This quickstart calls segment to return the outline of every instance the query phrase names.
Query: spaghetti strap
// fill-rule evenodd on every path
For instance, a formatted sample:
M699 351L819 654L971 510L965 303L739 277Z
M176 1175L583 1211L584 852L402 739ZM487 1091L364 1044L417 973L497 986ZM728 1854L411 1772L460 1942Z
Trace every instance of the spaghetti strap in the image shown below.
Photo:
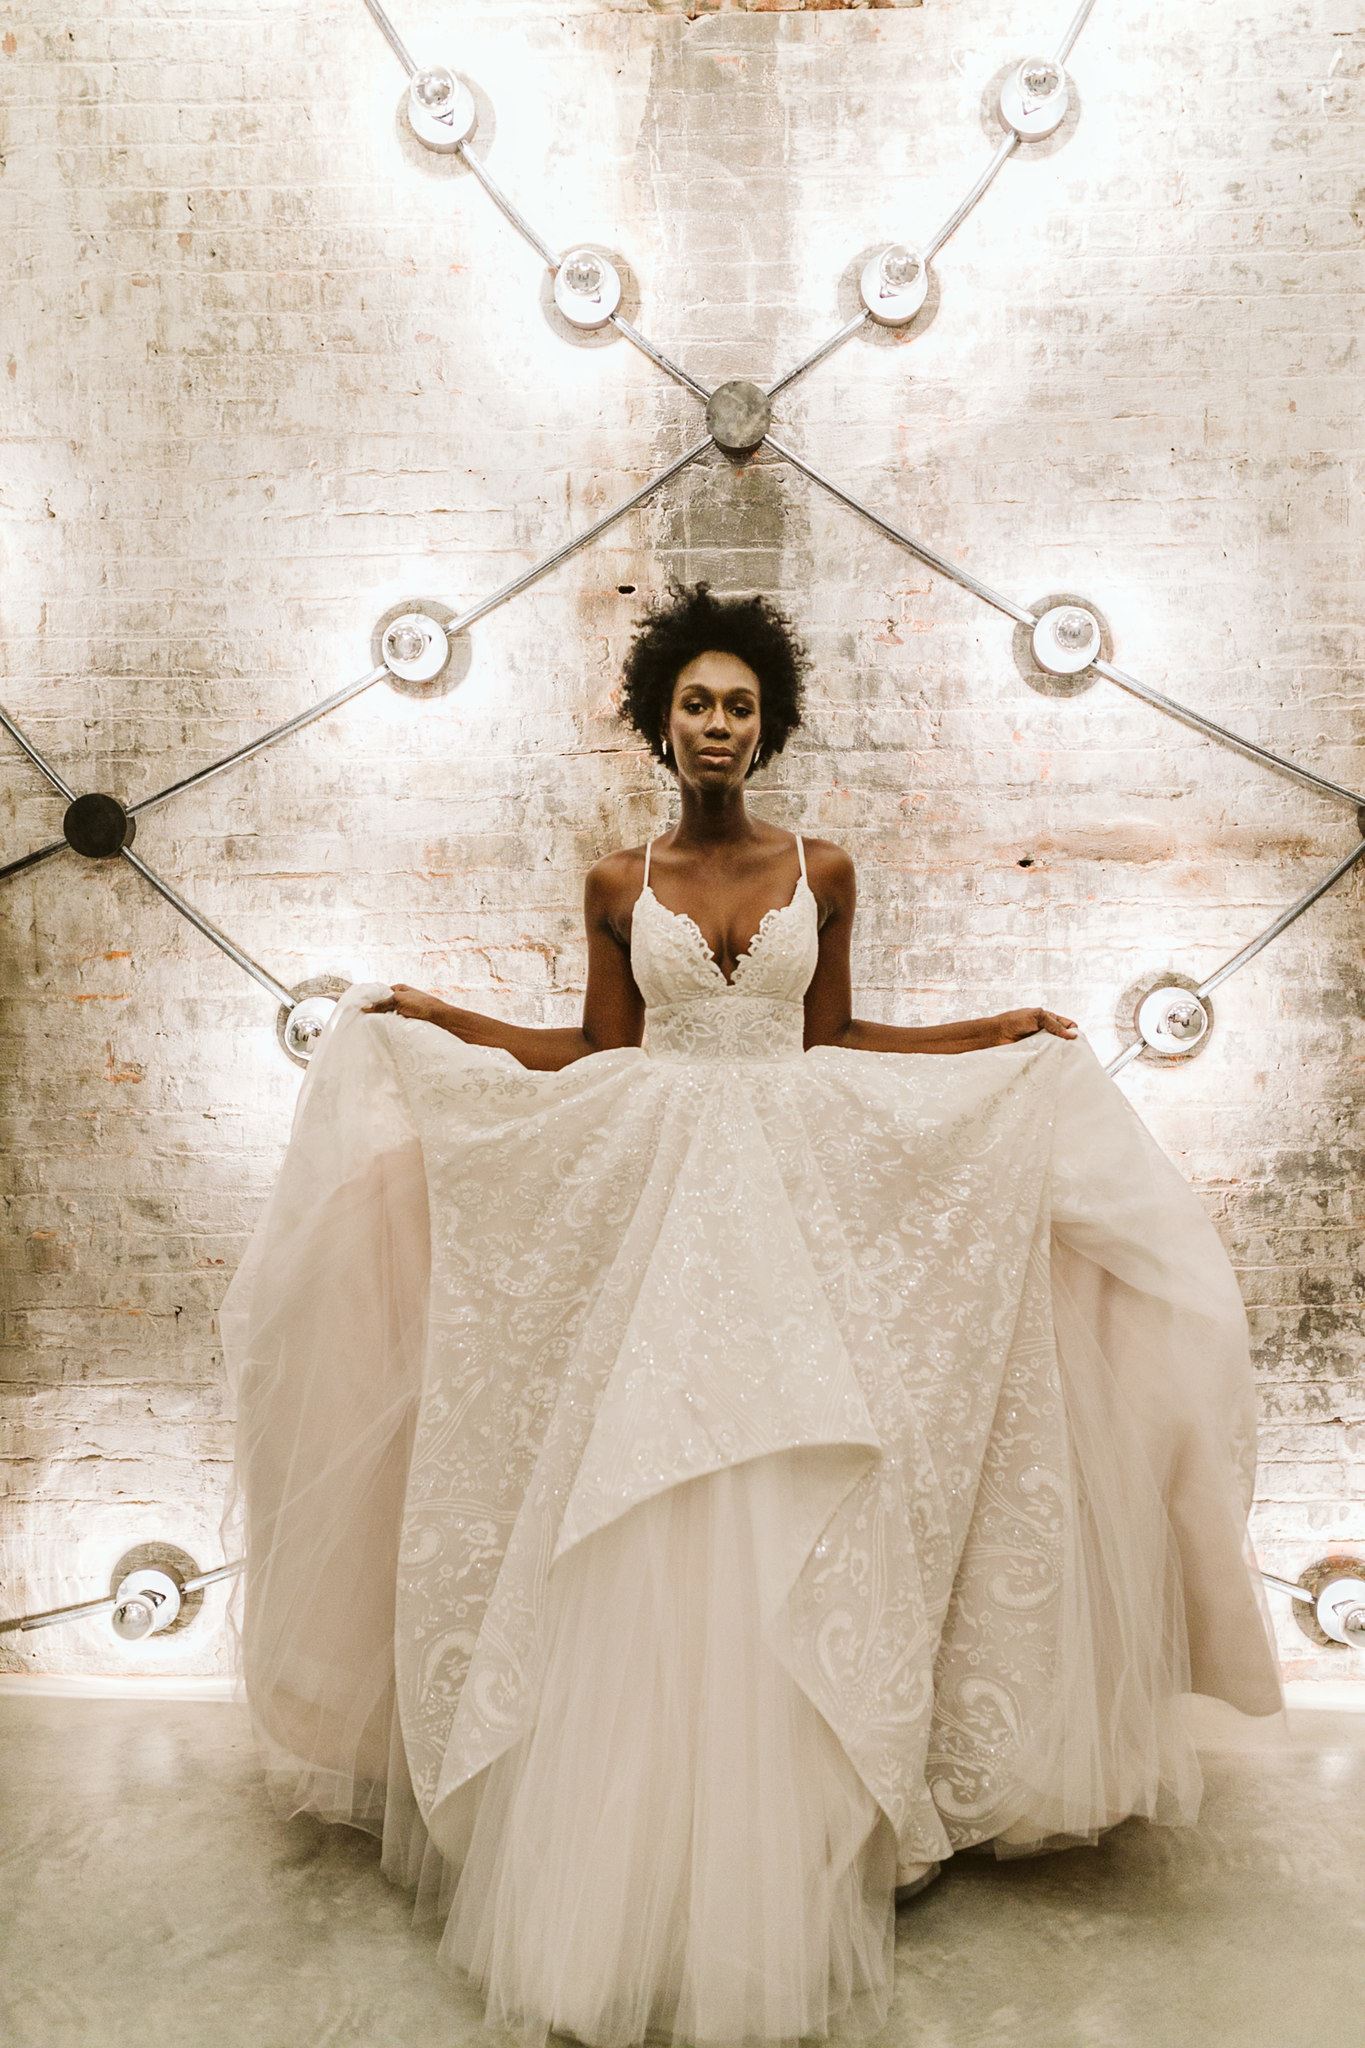
M648 887L650 854L652 847L652 835L646 844L642 887Z
M802 881L806 880L806 865L803 836L798 832L796 836L800 868L800 874Z

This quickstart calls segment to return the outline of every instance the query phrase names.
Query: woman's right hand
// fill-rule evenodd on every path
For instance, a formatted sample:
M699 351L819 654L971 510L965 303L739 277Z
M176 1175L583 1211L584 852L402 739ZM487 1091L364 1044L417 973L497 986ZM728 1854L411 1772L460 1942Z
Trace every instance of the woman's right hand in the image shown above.
M441 1013L446 1007L440 998L431 993L403 983L393 983L389 997L361 1006L363 1013L391 1013L421 1021L438 1022Z

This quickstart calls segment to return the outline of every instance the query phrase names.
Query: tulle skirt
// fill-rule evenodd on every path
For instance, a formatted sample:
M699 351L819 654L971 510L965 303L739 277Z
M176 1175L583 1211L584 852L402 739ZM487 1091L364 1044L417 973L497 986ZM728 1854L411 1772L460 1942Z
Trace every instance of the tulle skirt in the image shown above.
M416 1920L440 1924L439 1960L480 1988L488 2023L539 2045L554 2031L606 2048L657 2038L703 2043L793 2043L806 2036L862 2037L885 2022L893 1986L896 1844L889 1822L783 1661L783 1539L800 1473L792 1460L770 1457L689 1481L647 1501L576 1547L551 1574L544 1680L535 1725L444 1808L441 1851L409 1798L392 1797L383 1835L383 1870L416 1892Z
M451 1976L481 1997L487 2024L538 2048L554 2033L606 2048L654 2039L747 2047L873 2033L891 2013L897 1895L962 1851L1009 1858L1091 1843L1131 1815L1178 1827L1198 1818L1203 1783L1188 1709L1196 1702L1284 1727L1272 1628L1247 1531L1257 1422L1245 1314L1228 1258L1195 1197L1084 1046L1055 1039L937 1060L816 1049L800 1062L727 1067L725 1119L704 1116L697 1071L625 1048L543 1075L420 1026L361 1016L351 993L310 1066L281 1176L219 1316L238 1423L222 1543L246 1565L228 1612L266 1789L283 1820L302 1812L368 1830Z

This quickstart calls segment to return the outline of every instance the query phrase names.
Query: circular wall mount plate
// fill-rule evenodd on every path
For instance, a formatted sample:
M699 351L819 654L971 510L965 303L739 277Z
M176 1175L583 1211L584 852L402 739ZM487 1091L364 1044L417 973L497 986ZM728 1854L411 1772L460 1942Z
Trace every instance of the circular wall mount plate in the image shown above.
M1069 83L1065 70L1052 59L1034 56L1023 60L1007 78L1001 90L1000 113L1002 120L1024 140L1039 140L1053 133L1065 118L1069 104Z
M903 244L893 244L874 255L863 268L860 279L860 293L864 306L874 319L887 326L903 325L913 319L925 302L929 281L929 267L919 253Z
M1101 651L1101 631L1098 619L1089 609L1074 603L1053 606L1040 616L1032 632L1032 652L1039 666L1052 675L1073 675L1088 667Z
M567 251L555 269L553 291L556 307L564 318L577 328L590 329L604 326L618 309L622 293L620 276L610 259L600 251L585 245Z
M109 1597L117 1601L128 1583L150 1573L152 1593L161 1592L163 1579L173 1585L177 1611L173 1616L154 1598L146 1600L147 1613L130 1617L134 1629L125 1639L136 1640L141 1632L182 1633L194 1620L205 1603L205 1588L184 1592L186 1582L198 1576L202 1568L197 1560L179 1546L156 1538L131 1546L118 1560L108 1576ZM143 1631L142 1622L160 1617L155 1631ZM132 1590L140 1593L147 1589L140 1584ZM111 1623L115 1620L116 1609L109 1610Z
M68 844L83 857L93 859L109 859L134 842L137 820L116 797L104 793L92 792L72 799L63 816L63 834Z
M1305 1639L1319 1648L1362 1647L1360 1632L1351 1624L1365 1597L1365 1558L1341 1552L1331 1553L1308 1564L1298 1573L1298 1584L1313 1596L1313 1604L1293 1598L1288 1603L1291 1620Z
M439 65L426 68L412 79L406 102L407 116L412 129L424 146L436 151L455 151L473 132L477 116L476 104L468 86L447 68Z
M711 394L706 407L706 425L714 440L725 452L738 455L750 453L760 445L771 422L771 402L765 389L751 380L735 379L719 385Z

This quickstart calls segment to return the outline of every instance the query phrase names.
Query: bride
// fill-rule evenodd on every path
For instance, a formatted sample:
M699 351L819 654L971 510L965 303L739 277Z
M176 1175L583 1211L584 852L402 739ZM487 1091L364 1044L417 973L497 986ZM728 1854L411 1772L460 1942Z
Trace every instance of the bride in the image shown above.
M553 2031L604 2048L652 2039L741 2045L871 2033L891 2010L896 1909L962 1851L1010 1857L1091 1844L1123 1818L1191 1825L1203 1788L1187 1707L1199 1693L1254 1717L1283 1711L1270 1619L1245 1526L1255 1481L1257 1408L1244 1307L1226 1251L1199 1202L1068 1018L1036 1005L945 1025L890 1027L852 1017L849 972L855 869L842 848L752 818L743 786L799 725L806 653L766 600L722 600L698 583L648 611L628 652L621 709L680 785L674 828L595 863L585 879L588 975L581 1026L540 1030L501 1022L405 984L353 986L338 1005L307 1070L280 1174L219 1314L237 1430L223 1541L245 1563L229 1618L267 1792L283 1819L304 1811L378 1836L382 1868L439 1928L438 1959L480 1994L485 2020L538 2047Z

